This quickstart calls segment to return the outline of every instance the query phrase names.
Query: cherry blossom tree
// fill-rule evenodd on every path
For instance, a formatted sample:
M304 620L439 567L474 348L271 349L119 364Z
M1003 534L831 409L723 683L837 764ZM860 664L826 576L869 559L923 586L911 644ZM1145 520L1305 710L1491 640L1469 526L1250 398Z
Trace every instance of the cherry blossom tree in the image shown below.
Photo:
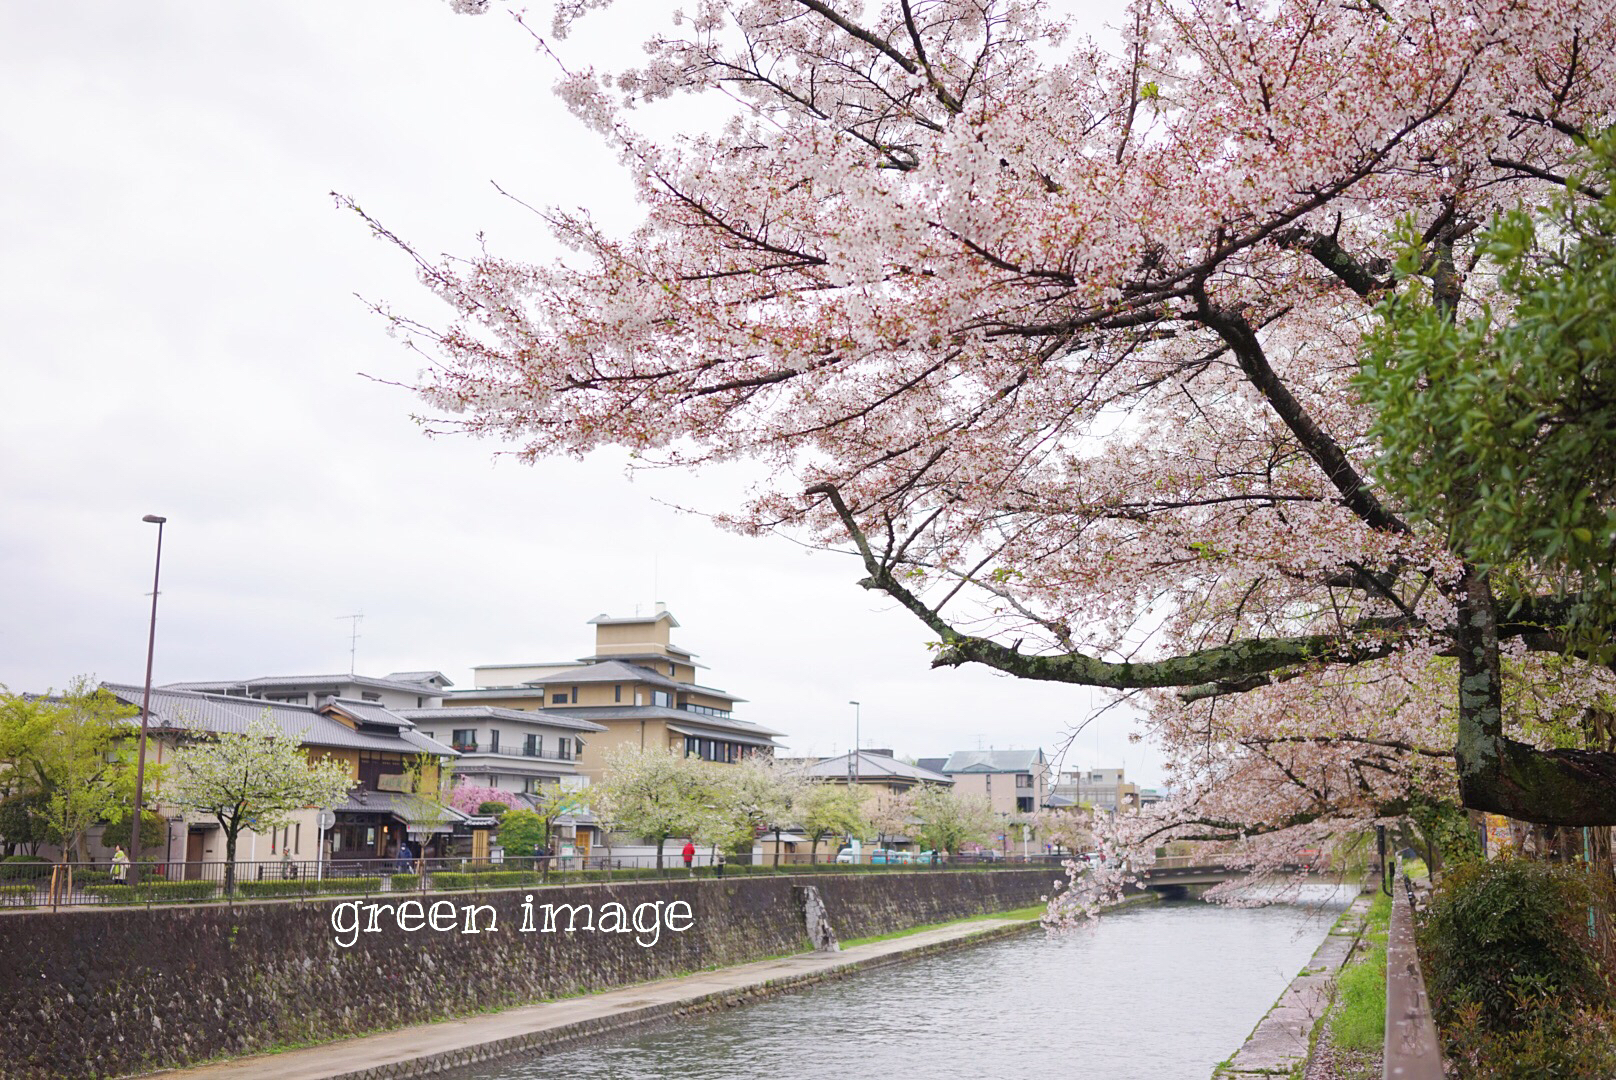
M1020 677L1097 687L1133 697L1168 756L1178 799L1163 813L1117 816L1130 837L1290 835L1299 844L1437 799L1560 825L1616 823L1616 755L1555 745L1533 732L1610 704L1610 666L1560 633L1582 581L1551 583L1529 563L1505 569L1476 557L1383 480L1375 411L1354 388L1364 338L1385 299L1421 287L1456 317L1480 312L1499 290L1477 247L1486 221L1563 189L1581 147L1616 116L1616 3L1507 0L1133 0L1111 46L1080 38L1041 0L698 0L672 31L649 38L643 64L609 72L565 63L566 31L609 0L567 0L540 45L559 68L558 94L619 154L645 212L637 229L612 236L583 211L542 211L569 256L541 265L483 250L464 258L428 259L367 215L376 234L403 247L451 315L438 321L379 309L429 359L418 384L435 428L513 441L524 459L626 446L641 464L697 467L734 458L761 461L767 478L719 518L743 532L783 529L857 555L865 588L884 594L931 630L935 666L982 665ZM730 102L725 123L667 139L642 132L637 109L679 95Z

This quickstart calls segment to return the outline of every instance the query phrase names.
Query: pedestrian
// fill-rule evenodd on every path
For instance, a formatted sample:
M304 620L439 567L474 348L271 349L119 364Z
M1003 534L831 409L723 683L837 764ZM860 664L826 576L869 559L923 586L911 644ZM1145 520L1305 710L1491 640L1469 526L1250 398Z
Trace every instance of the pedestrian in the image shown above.
M121 845L117 845L112 860L112 879L114 883L122 885L127 882L129 859Z
M687 871L692 871L693 861L696 851L693 841L687 840L682 850L682 856Z

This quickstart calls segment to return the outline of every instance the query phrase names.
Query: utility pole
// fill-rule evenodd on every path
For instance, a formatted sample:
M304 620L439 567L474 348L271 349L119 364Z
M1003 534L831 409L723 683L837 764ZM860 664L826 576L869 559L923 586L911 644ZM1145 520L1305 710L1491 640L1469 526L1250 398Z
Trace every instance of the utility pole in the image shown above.
M853 751L850 760L850 776L853 783L857 783L859 778L860 721L860 701L849 701L855 708L855 737Z
M163 525L167 519L161 516L148 514L141 520L158 526L146 671L141 716L141 727L138 745L136 785L130 835L130 884L138 884L141 822L143 794L143 778L150 710L150 699L155 641L155 627L159 589Z

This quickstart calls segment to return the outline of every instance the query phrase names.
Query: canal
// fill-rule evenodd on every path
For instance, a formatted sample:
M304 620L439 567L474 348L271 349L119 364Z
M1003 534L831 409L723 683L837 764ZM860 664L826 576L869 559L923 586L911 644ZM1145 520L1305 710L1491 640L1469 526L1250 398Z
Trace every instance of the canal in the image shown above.
M678 1020L538 1058L508 1059L456 1074L458 1080L659 1080L663 1078L811 1080L917 1076L935 1080L1101 1078L1108 1080L1207 1080L1215 1064L1232 1054L1306 961L1350 896L1314 889L1304 903L1229 909L1190 900L1143 906L1108 914L1089 927L1051 938L1036 932L827 984L727 1012Z

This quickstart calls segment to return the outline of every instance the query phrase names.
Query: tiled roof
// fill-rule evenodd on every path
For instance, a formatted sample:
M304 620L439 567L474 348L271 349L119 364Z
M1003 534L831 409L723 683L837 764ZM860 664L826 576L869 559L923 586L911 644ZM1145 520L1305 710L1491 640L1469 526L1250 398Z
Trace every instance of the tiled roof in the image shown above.
M942 771L949 774L965 772L982 773L1014 772L1019 773L1034 772L1044 761L1041 749L1024 750L990 750L956 751L948 759Z
M223 693L229 690L248 691L282 689L288 690L356 686L390 690L433 697L441 696L443 691L440 687L423 682L401 680L393 676L382 678L349 674L315 674L271 676L237 680L190 681L165 684L164 689Z
M608 660L564 670L529 681L529 686L546 686L552 684L582 683L643 682L662 687L680 688L684 685L669 677L639 665L613 660Z
M549 708L544 710L545 714L559 713L602 722L617 720L662 719L681 724L692 724L713 729L779 737L782 733L750 722L658 706L612 705L608 706Z
M226 695L173 690L165 687L152 689L151 726L161 730L242 733L254 718L264 716L306 745L412 753L424 752L447 757L459 756L447 745L416 732L407 719L387 733L359 732L311 707ZM102 687L123 702L139 706L143 695L142 687L124 684L102 683ZM371 703L365 703L370 709L380 708Z
M391 673L384 677L387 681L429 684L445 687L453 686L453 682L440 671L428 671L398 672Z
M472 817L451 807L438 805L409 793L376 791L357 787L348 792L344 799L331 808L334 812L355 812L390 813L407 822L428 823L464 821Z
M739 732L730 730L707 728L685 723L668 723L668 730L686 736L732 742L756 746L772 746L776 745L771 737L754 732Z
M650 616L618 617L612 617L603 613L587 621L588 624L599 625L621 625L641 623L650 623L665 619L675 628L680 625L669 611L663 609Z
M879 755L861 751L858 755L857 774L859 779L889 777L927 783L951 785L954 781L946 775L915 765L911 765L886 755ZM807 776L830 779L843 779L850 775L850 753L824 759L807 769Z
M408 709L395 710L398 715L419 723L429 723L436 720L472 720L489 719L531 724L569 730L596 732L608 730L603 726L580 718L560 714L560 710L521 710L482 705L467 705L436 708Z

